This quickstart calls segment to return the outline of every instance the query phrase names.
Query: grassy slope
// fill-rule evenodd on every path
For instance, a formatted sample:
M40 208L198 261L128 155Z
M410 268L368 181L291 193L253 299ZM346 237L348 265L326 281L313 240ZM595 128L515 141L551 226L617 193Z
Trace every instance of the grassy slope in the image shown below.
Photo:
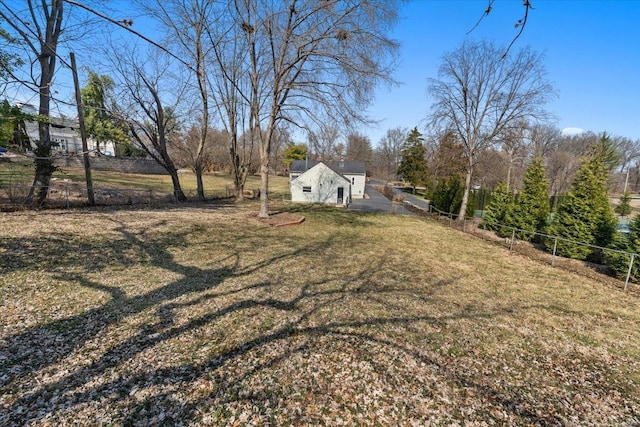
M3 230L0 251L0 425L33 421L37 424L152 424L181 422L187 425L263 424L398 425L463 422L520 425L632 425L640 421L640 300L633 294L541 264L460 233L417 218L361 214L331 209L305 208L306 221L298 227L269 228L254 220L255 205L194 209L24 213L0 215Z
M133 174L108 171L92 170L92 179L95 188L143 190L152 190L156 192L172 193L173 189L171 179L168 175ZM30 186L33 179L33 163L25 158L8 162L0 162L0 189L5 188L10 184ZM229 175L218 173L208 173L203 175L203 182L206 193L217 192L224 192L225 188L233 186L233 178ZM84 185L85 181L84 169L78 168L61 168L54 173L53 178L66 180ZM180 177L180 182L183 189L188 195L195 195L197 189L195 174L187 170L181 170ZM288 177L270 177L270 190L280 194L288 192ZM258 189L260 185L260 176L249 176L246 185L247 189Z

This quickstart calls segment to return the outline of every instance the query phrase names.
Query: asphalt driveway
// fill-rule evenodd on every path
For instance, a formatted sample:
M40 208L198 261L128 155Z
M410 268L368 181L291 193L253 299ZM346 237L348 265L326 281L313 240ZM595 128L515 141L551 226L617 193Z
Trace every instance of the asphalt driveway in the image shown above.
M412 215L413 213L405 208L402 202L393 202L386 198L385 196L375 189L373 185L366 185L365 192L369 199L353 199L348 209L350 210L372 212L390 213Z
M394 187L393 190L394 194L402 196L405 201L421 209L425 210L429 210L429 203L424 199L413 195L407 192L403 191L403 189Z

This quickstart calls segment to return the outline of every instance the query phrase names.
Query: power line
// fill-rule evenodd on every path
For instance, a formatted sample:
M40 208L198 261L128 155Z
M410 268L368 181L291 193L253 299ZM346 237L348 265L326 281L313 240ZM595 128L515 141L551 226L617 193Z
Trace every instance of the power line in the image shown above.
M114 19L85 5L74 0L62 0L68 3L77 6L124 29L141 38L147 42L160 49L184 65L189 69L195 72L191 65L178 56L173 53L165 47L143 35L139 32L130 28L134 21L123 19L125 20L119 21Z

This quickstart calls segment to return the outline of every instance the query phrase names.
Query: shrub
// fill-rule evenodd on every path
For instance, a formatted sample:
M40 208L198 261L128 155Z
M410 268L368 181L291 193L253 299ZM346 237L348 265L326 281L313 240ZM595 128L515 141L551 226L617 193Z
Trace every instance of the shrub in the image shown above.
M464 187L459 176L458 175L454 175L446 179L441 179L436 186L433 192L429 196L432 205L441 211L455 213L459 211L461 205ZM473 209L466 209L472 213Z
M505 214L505 223L523 231L517 232L516 236L522 240L530 240L534 237L536 232L543 232L546 228L550 210L548 192L548 183L546 179L543 164L540 159L535 159L527 169L524 179L524 189L516 199L512 209L508 210Z
M494 192L492 193L491 200L487 206L484 214L482 226L486 229L493 230L502 235L510 234L500 224L504 224L507 216L513 207L513 198L512 193L508 191L505 183L499 183Z
M636 253L640 250L640 215L634 218L629 224L629 232L627 236L621 233L617 233L610 247L622 251ZM626 278L630 260L630 255L608 251L605 251L603 259L604 264L608 266L618 278ZM640 280L640 257L635 257L631 273L631 280L637 281Z
M578 242L605 247L611 243L615 233L616 221L610 206L605 187L608 174L602 154L595 150L581 167L564 201L560 204L551 224L546 232L551 235ZM557 255L578 259L586 259L593 252L591 247L564 241L558 241L557 250ZM554 241L548 241L547 246L551 245Z

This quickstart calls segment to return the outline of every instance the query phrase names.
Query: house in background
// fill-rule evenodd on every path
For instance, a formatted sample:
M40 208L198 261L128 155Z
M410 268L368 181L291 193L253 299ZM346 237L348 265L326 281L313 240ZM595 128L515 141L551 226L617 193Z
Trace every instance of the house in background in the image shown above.
M294 160L290 168L290 190L293 202L326 203L345 206L349 204L352 198L363 198L365 192L366 174L364 162L352 162L344 161L328 162L304 160Z
M50 130L50 141L57 145L52 148L52 153L62 155L82 155L82 141L79 132L79 125L77 119L70 119L62 117L51 117ZM25 126L28 136L31 142L32 148L35 148L35 143L39 138L39 134L38 123L34 121L26 121ZM113 142L108 141L102 143L100 147L101 154L112 156L115 154L115 148ZM37 108L30 104L17 104L24 113L35 115L37 114ZM88 151L92 154L96 154L98 148L95 140L88 137L87 141Z

